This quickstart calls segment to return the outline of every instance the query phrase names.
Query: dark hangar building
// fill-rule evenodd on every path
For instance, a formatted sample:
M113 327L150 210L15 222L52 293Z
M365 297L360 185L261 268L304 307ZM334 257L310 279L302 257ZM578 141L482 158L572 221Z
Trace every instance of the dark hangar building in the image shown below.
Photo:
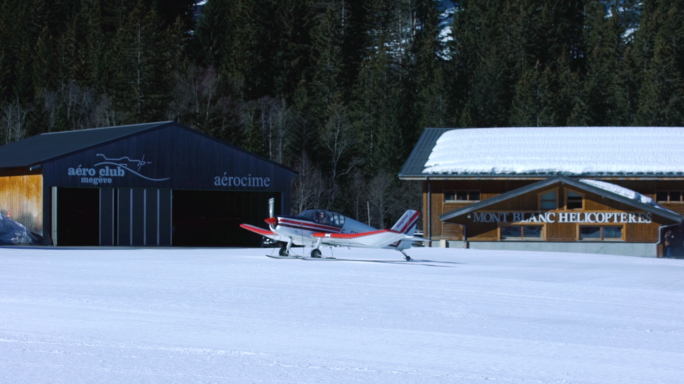
M259 244L260 238L239 228L240 223L259 225L268 217L269 199L274 198L275 213L289 214L291 197L291 178L297 174L289 168L175 122L151 123L41 134L0 147L0 212L23 224L30 230L52 240L55 245L152 246L246 246Z

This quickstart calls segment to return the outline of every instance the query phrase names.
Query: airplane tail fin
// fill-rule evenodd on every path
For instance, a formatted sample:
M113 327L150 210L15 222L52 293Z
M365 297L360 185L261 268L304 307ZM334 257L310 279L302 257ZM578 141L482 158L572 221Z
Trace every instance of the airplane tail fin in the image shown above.
M391 229L398 232L413 236L420 213L414 210L407 210Z

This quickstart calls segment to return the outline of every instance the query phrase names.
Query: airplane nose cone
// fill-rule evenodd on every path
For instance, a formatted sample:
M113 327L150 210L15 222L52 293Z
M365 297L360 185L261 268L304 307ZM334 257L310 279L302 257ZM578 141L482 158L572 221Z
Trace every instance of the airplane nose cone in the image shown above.
M265 222L270 225L277 225L277 218L273 217L265 219Z

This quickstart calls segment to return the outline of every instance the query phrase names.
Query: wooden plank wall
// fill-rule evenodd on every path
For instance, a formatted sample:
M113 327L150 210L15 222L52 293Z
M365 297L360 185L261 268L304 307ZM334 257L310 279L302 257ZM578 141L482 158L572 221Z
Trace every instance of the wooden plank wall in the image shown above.
M470 180L468 181L431 181L432 199L432 240L463 240L463 225L467 226L466 233L468 240L479 241L498 241L498 223L474 223L465 216L457 217L445 223L440 220L438 215L467 206L470 202L444 202L444 191L460 191L469 190L480 191L482 201L511 190L536 182L538 180ZM538 194L557 188L559 209L551 211L556 212L565 211L565 188L559 184L525 194L500 203L489 206L481 211L538 211ZM662 225L673 223L669 220L654 216L652 224L624 224L624 236L626 242L658 242L658 228ZM657 190L684 190L684 181L611 181L611 182L639 192L655 199ZM585 211L638 212L634 207L617 202L592 193L581 191L585 196ZM546 240L557 241L578 241L578 223L547 223L545 230ZM684 214L684 203L661 204L676 212ZM424 187L424 206L427 207L427 187ZM424 217L424 226L428 218Z
M448 191L467 190L480 191L482 200L493 197L505 192L525 186L538 181L539 180L475 180L453 181L430 181L431 185L432 199L431 216L432 238L434 240L446 239L451 240L461 240L463 237L461 226L449 223L444 223L439 219L439 215L468 205L471 203L447 202L444 201L444 192ZM427 208L427 183L424 183L423 194L424 192L423 206ZM427 215L423 215L423 228L427 231ZM470 237L470 233L466 234Z
M12 219L19 222L25 226L31 231L42 235L43 227L43 184L41 174L32 175L10 176L0 177L0 210L10 213Z

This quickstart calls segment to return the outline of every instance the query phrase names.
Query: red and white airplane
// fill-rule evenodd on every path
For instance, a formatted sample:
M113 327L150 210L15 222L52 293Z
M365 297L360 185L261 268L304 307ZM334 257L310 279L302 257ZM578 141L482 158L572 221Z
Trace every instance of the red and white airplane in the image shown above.
M391 229L380 230L337 213L325 210L307 210L296 216L283 215L265 219L269 226L269 230L246 224L240 224L242 228L274 240L282 245L278 254L283 257L289 257L292 245L303 246L311 245L310 258L321 258L321 252L319 248L323 245L334 246L393 249L402 253L407 261L412 260L403 250L410 248L413 241L428 241L425 239L413 236L419 215L419 211L407 210Z

